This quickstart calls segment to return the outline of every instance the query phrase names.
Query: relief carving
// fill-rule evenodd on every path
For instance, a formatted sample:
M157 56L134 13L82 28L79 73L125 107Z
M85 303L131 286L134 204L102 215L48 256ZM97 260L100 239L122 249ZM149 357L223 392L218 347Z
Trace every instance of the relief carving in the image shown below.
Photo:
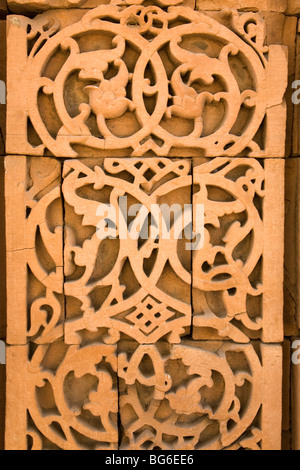
M244 0L223 2L228 8L221 10L218 1L170 0L53 0L7 0L12 15L7 17L7 124L5 170L7 294L7 372L5 449L10 450L279 450L281 446L282 386L284 201L284 167L286 123L287 49L269 42L281 43L280 34L266 33L277 20L287 7L286 2L255 1L245 10ZM266 8L270 11L262 15L248 10Z
M64 278L63 269L63 210L61 198L61 164L54 159L48 159L40 160L16 156L6 157L5 163L6 171L6 218L7 262L7 282L13 288L8 293L8 314L7 339L9 344L26 344L28 340L42 344L51 343L63 335L64 306L63 291Z
M119 348L120 404L120 416L124 432L121 443L121 449L166 450L233 450L244 449L259 450L278 446L281 438L280 432L276 433L276 426L271 441L268 435L271 429L265 419L268 407L276 404L281 407L280 392L272 397L272 403L268 403L264 379L272 386L271 374L279 366L281 358L280 346L269 346L263 345L257 350L253 344L243 345L228 343L198 342L185 342L180 345L169 346L160 342L155 346L139 346L135 349L134 344L121 344Z
M30 20L24 17L10 17L8 37L9 62L8 91L8 152L43 156L49 152L56 157L98 156L203 156L210 157L225 156L284 157L285 108L283 97L287 83L287 62L284 46L265 46L265 24L260 15L253 13L240 14L233 10L220 16L220 22L206 14L197 12L185 7L168 7L133 5L124 8L113 5L104 5L86 12L49 12ZM16 47L19 48L17 68L14 60Z

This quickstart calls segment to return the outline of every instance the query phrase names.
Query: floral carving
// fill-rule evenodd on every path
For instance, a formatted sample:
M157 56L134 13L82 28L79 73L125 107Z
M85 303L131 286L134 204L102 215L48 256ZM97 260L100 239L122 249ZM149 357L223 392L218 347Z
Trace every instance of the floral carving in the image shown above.
M136 450L201 450L276 449L280 447L281 393L281 346L254 344L244 345L222 342L187 342L177 345L159 342L155 345L138 345L134 342L121 342L118 347L99 344L87 344L83 347L65 345L62 340L50 345L38 346L33 352L26 346L8 348L8 381L10 393L7 416L8 422L14 423L6 434L12 433L12 428L17 429L15 436L19 437L14 446L14 438L9 445L24 450L77 450L127 449ZM17 390L23 390L23 397L15 407L10 405L11 398L16 396ZM118 411L122 431L118 434ZM117 392L117 375L119 387Z
M189 0L133 0L112 0L105 4L97 0L35 0L36 11L50 10L34 17L8 16L7 136L5 164L7 276L7 347L6 450L200 450L279 449L281 444L282 347L278 344L284 339L282 317L284 188L285 94L287 83L287 58L282 45L266 45L266 27L262 15L232 10L198 12ZM8 2L15 12L32 11L28 0L13 0Z
M6 179L7 197L6 212L8 279L12 286L18 282L8 299L8 341L12 344L25 344L28 340L43 344L51 343L63 335L64 306L63 289L64 278L63 269L63 209L61 197L61 165L56 160L47 158L41 161L24 157L6 157Z
M117 158L68 160L61 165L58 160L7 156L7 187L13 186L16 190L7 196L8 277L18 283L14 295L9 295L8 339L10 344L24 344L29 340L41 344L51 343L65 334L66 344L80 344L92 336L99 341L114 344L124 335L143 344L153 344L164 338L171 343L180 343L180 338L192 332L195 339L230 339L240 343L260 338L267 342L281 341L283 334L282 315L283 161L270 159L264 162L251 159L170 159L166 158L124 159ZM190 240L189 228L198 222L197 207L203 207L204 217L193 231L203 237L197 250ZM166 234L165 226L168 216L174 229L176 221L181 221L178 235ZM15 217L18 213L19 231L15 231ZM185 218L186 207L190 208L190 217ZM169 217L164 211L166 204L169 209ZM153 220L153 206L158 210ZM26 181L26 191L21 181ZM145 238L142 230L147 227Z
M48 151L58 157L72 157L94 155L109 156L113 150L115 156L205 156L209 157L224 156L284 156L284 149L279 140L285 129L283 96L286 88L286 59L282 46L265 47L265 25L259 14L227 12L226 26L205 14L180 6L145 6L133 4L125 8L113 5L104 5L81 14L73 12L74 20L66 18L63 13L48 12L31 21L21 17L17 20L20 27L10 23L9 48L14 55L15 46L21 41L28 46L28 57L21 58L23 65L21 81L25 87L19 87L18 69L10 67L8 102L21 88L28 96L20 96L19 106L24 106L23 115L15 129L15 109L9 102L8 131L9 153L26 153L32 155L42 155ZM278 146L271 144L270 129L277 127Z
M282 281L283 237L282 222L284 215L283 186L283 161L260 161L252 159L224 159L218 158L205 163L196 164L193 169L194 195L194 207L203 203L205 210L205 231L203 249L193 252L193 330L195 339L216 339L229 338L237 342L247 342L250 338L255 339L260 338L267 342L281 341L283 337L282 320Z
M115 347L111 346L91 346L81 349L75 346L66 347L62 341L51 346L38 346L32 358L28 363L26 376L27 404L29 417L27 434L29 438L28 444L32 450L58 449L69 450L91 449L95 450L108 449L116 449L118 444L117 416L118 410L117 373L117 362ZM52 365L49 371L49 356Z
M65 272L66 276L65 291L67 298L67 311L66 334L67 342L74 344L81 340L85 330L96 333L101 337L106 329L106 342L116 342L122 333L143 343L150 344L167 335L171 342L179 342L181 335L188 332L191 322L191 304L190 300L191 280L191 254L179 245L185 240L157 238L152 237L147 240L141 240L140 236L133 238L129 235L123 238L120 236L121 220L117 222L116 239L107 239L106 234L99 236L98 228L100 220L97 211L101 205L109 204L119 212L120 206L120 197L128 197L128 213L132 210L133 203L140 203L150 214L152 205L168 201L178 203L183 209L184 204L191 204L191 164L190 160L148 159L107 159L103 160L90 160L88 165L84 161L72 160L64 164L63 194L66 204ZM83 226L88 226L89 238L81 238L76 221L78 216L83 216ZM140 211L134 217L135 221L141 216ZM147 219L147 213L141 224ZM101 268L103 262L108 264Z
M238 342L248 342L250 338L264 338L268 343L282 338L282 320L281 273L274 280L266 267L274 264L274 252L270 253L265 241L273 234L279 244L282 237L281 221L283 214L282 186L282 162L263 163L252 159L217 159L195 161L190 176L190 161L163 159L110 159L97 161L70 161L65 164L63 190L66 206L66 223L67 227L65 249L66 270L67 320L66 327L67 341L71 343L82 341L87 330L110 342L118 341L121 332L143 344L152 344L167 334L170 342L178 342L181 335L188 333L193 306L193 332L195 339L231 339ZM99 205L108 203L118 211L120 195L134 197L129 207L138 202L148 209L161 201L188 205L191 201L192 182L194 209L201 204L204 208L204 238L202 248L193 252L180 240L165 240L161 233L157 240L149 239L142 245L139 237L120 239L121 221L117 221L116 240L99 237L96 229L100 219L96 215ZM88 226L86 238L77 233L75 214L82 217L83 226ZM138 225L140 212L129 221ZM278 250L278 271L282 265L282 256ZM275 208L270 219L268 211L269 203ZM99 268L102 259L107 264L107 270ZM190 274L193 262L193 282ZM275 231L274 217L278 226Z
M253 345L241 345L226 343L217 344L208 342L202 343L193 342L169 347L163 343L153 346L139 346L135 349L131 344L121 344L119 357L120 371L120 414L124 432L120 449L167 450L205 450L236 449L261 450L266 444L268 438L265 434L265 411L260 408L268 405L264 387L265 368L275 366L277 360L280 364L280 346L261 346L262 360L256 352ZM243 370L236 370L234 363L239 356L239 364L243 364ZM280 408L280 393L277 404ZM280 440L280 432L275 440Z

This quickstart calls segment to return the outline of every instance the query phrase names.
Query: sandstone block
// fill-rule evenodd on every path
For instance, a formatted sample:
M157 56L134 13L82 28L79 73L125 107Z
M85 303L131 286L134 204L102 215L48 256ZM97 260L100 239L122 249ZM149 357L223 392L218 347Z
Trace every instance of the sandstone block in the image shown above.
M285 336L298 336L300 327L299 296L299 241L299 199L300 193L299 189L300 161L298 158L291 158L286 160L285 205L285 246L284 269L285 274L284 279L284 320Z
M217 158L212 160L140 159L96 159L70 160L64 163L63 178L63 195L65 203L65 248L64 252L66 311L65 333L67 344L77 344L91 337L114 343L124 335L133 338L141 344L152 344L166 336L171 343L179 342L181 336L189 333L192 320L191 311L193 307L193 339L230 339L240 343L259 338L266 342L281 342L283 338L283 257L284 181L284 161L273 159L266 160ZM151 237L153 226L146 231L146 239L142 239L142 230L153 205L167 204L178 211L193 203L195 220L205 228L194 226L194 232L202 237L200 246L191 245L186 238L168 238L161 227L156 238ZM106 217L112 217L107 204L115 211L115 227L109 233L107 229L99 236L99 228ZM124 220L116 216L128 211L125 237L120 235ZM136 204L143 205L147 213L138 212ZM129 227L136 229L136 238L129 234ZM120 196L127 198L125 209L120 202ZM161 208L158 213L163 217Z
M4 159L0 157L0 252L1 256L0 271L0 293L1 298L0 307L0 339L6 339L6 260L5 253L6 249L5 238L5 209L4 186Z
M278 12L285 12L287 5L287 0L238 0L236 1L232 0L196 0L196 9L201 10L222 10L226 8L235 9L243 11L251 11L256 12L262 10Z
M64 335L67 344L83 344L88 338L114 345L124 335L143 344L152 344L164 338L173 343L180 343L180 337L192 332L194 339L230 339L239 343L259 338L266 342L281 342L283 338L283 248L284 188L284 161L275 159L260 161L252 159L199 159L135 158L123 159L117 158L70 160L64 162L62 168L58 159L11 156L6 158L6 198L7 284L13 288L8 289L8 344L26 344L28 340L41 344L53 342ZM196 246L190 240L189 228L194 222L194 233L202 239Z
M194 195L194 206L204 204L205 219L204 243L202 249L193 252L193 339L220 339L229 338L236 342L247 342L251 338L261 338L266 342L281 342L283 338L283 323L282 319L283 301L283 239L284 202L284 161L272 159L261 161L250 159L215 159L206 163L195 164L193 171Z
M124 431L121 443L121 450L206 450L237 449L268 450L281 448L281 421L282 355L281 346L257 344L242 345L223 342L184 342L179 345L170 345L160 342L155 345L138 345L126 342L118 345L118 370L120 389L120 418Z
M101 5L107 5L109 4L121 6L129 6L147 3L147 0L8 0L8 4L11 12L18 13L39 12L51 9L89 9L97 7ZM178 5L181 6L186 6L194 9L195 5L195 0L152 0L150 4L162 7L166 7Z
M0 19L0 156L4 156L5 154L6 125L6 22Z
M105 158L101 159L67 160L63 167L63 194L65 205L65 244L64 258L65 272L66 320L65 331L67 344L76 344L92 337L114 344L124 335L144 344L151 344L165 337L171 342L180 342L180 337L190 332L191 324L191 250L186 246L189 242L181 232L192 223L192 169L191 160L176 160L164 158L134 159ZM169 231L168 217L179 221L178 238ZM190 219L183 219L185 205L190 206ZM111 222L110 229L105 226L108 218Z
M299 124L300 120L300 27L298 24L298 32L296 40L296 61L295 78L295 82L293 86L293 92L294 114L293 137L293 155L297 157L300 155L300 128Z
M291 15L300 15L300 4L299 0L288 0L288 4L287 13Z
M286 109L284 96L287 85L287 49L279 44L265 46L266 33L265 22L259 14L229 11L215 19L208 15L182 6L173 7L167 11L160 7L147 7L132 5L125 9L110 4L90 10L50 11L31 20L22 16L9 16L8 21L8 87L7 152L12 154L65 157L109 156L210 157L224 156L283 157L285 152Z
M63 220L61 197L61 164L54 159L33 159L20 156L6 156L5 161L5 179L7 274L7 343L18 345L26 344L29 339L38 343L50 343L63 336L64 301L63 303Z
M112 450L117 448L118 440L117 418L118 408L118 397L116 372L117 368L116 347L104 345L90 345L81 349L76 346L66 346L61 340L50 345L38 345L32 354L32 345L22 346L11 346L7 348L7 388L5 449L11 450Z

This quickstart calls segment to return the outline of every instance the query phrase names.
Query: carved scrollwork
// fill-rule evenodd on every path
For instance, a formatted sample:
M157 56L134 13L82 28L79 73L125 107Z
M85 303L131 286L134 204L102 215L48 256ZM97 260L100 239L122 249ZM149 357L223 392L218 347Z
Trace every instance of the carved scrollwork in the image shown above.
M117 448L118 438L117 421L118 405L116 348L112 346L93 345L80 349L76 346L67 347L61 341L52 345L38 346L28 364L27 379L26 385L28 392L28 427L29 445L32 450L58 449L69 450L88 449L99 450L103 449L112 450Z
M124 428L124 435L121 445L121 449L166 450L204 450L238 449L261 450L264 430L261 408L264 398L264 346L262 346L263 360L252 345L239 345L227 343L198 343L194 342L171 346L160 344L153 346L139 346L135 349L129 344L120 345L123 352L119 355L120 371L120 411L121 421ZM240 368L237 369L237 357Z
M269 329L272 321L280 310L280 302L271 308L268 298L277 293L266 267L270 262L265 241L269 230L274 232L274 219L270 220L266 209L277 188L272 183L266 195L265 187L273 171L280 176L275 167L264 168L263 162L252 159L230 159L194 160L191 174L191 162L187 160L155 159L123 159L109 158L102 160L73 160L65 163L63 189L66 206L65 264L67 307L66 335L68 343L77 343L83 340L87 332L112 343L117 342L123 333L143 344L152 344L166 336L171 343L180 341L180 336L188 333L192 317L194 339L231 339L242 344L250 339L264 338L269 341L281 337L282 329L277 322L277 331ZM126 195L129 214L137 203L147 210L143 217L141 210L133 210L127 226L142 227L155 204L178 204L182 209L193 201L194 223L197 219L196 207L204 208L203 227L193 231L202 236L202 246L195 250L185 237L173 239L165 237L162 227L154 240L148 230L146 240L142 240L141 229L134 238L126 232L125 237L121 236L123 217L115 219L112 237L106 232L100 236L98 231L100 218L96 211L108 204L115 213L125 210L120 201ZM283 202L279 194L277 211L279 217ZM110 218L110 211L100 219Z
M205 229L203 249L195 252L193 266L195 319L193 324L201 328L214 328L220 337L228 337L238 342L247 342L251 336L263 328L263 310L261 299L264 292L264 285L261 267L264 245L264 223L263 210L265 173L262 164L256 160L235 159L227 162L223 159L215 159L208 163L194 168L194 183L196 187L193 204L203 204L205 208Z
M155 345L138 345L135 341L121 342L117 346L89 343L84 346L67 346L62 340L49 345L9 347L7 352L8 366L8 385L13 397L22 391L17 407L8 407L7 422L17 426L18 448L40 450L150 450L234 450L241 449L256 450L277 448L280 443L281 396L280 389L282 355L280 346L257 343L242 345L226 342L206 342L184 341L179 345L171 345L166 342L159 342Z
M60 15L49 12L29 22L26 40L29 46L25 77L27 85L28 119L34 129L28 151L41 156L46 148L57 157L75 157L97 151L100 156L108 156L112 150L116 156L188 156L193 155L213 157L220 156L268 156L266 130L271 118L265 121L269 107L274 106L274 96L267 93L268 80L274 71L268 60L269 48L265 46L264 22L258 14L230 12L233 30L208 16L184 7L172 6L167 9L156 6L134 5L126 7L104 5L89 11L78 21L64 27L60 25ZM283 77L275 102L278 106L283 100L285 81ZM280 66L280 73L286 72Z
M129 227L134 223L142 225L148 222L153 206L169 202L183 208L185 204L191 204L191 164L190 160L148 159L107 159L103 161L90 161L90 168L84 161L72 160L64 164L63 192L66 205L65 270L66 277L65 292L67 299L67 318L66 329L67 341L73 344L79 342L85 330L102 336L105 331L110 334L106 337L105 342L117 342L121 333L149 345L165 336L172 342L179 342L181 335L188 332L191 322L191 304L190 300L191 278L191 252L184 250L184 239L163 238L160 233L156 238L148 230L149 238L143 240L138 230L136 238L128 234ZM121 206L120 197L126 197L128 202L126 209L129 215L135 204L139 204L147 211L143 217L141 209L135 210L128 219L125 237L120 237L122 219L116 219L116 231L114 239L107 238L106 232L100 236L97 228L101 219L97 213L102 206L108 204L119 214ZM87 227L86 238L79 233L76 224L77 217L82 217L82 224Z
M28 275L28 315L29 319L27 335L29 339L41 344L50 343L61 337L63 333L64 305L63 296L63 217L61 195L61 165L54 160L45 159L44 163L32 159L28 160L27 189L25 196L26 222L26 236Z
M52 343L65 335L67 344L81 344L92 337L98 341L114 344L124 335L144 344L153 344L164 338L171 343L180 343L180 338L192 332L194 339L229 339L241 343L260 338L267 342L281 341L282 335L282 275L283 161L230 158L201 159L137 158L71 159L61 163L55 159L22 157L8 158L7 187L13 184L18 197L9 195L7 203L7 230L12 232L8 239L8 265L9 283L17 280L16 291L19 296L9 296L9 309L13 312L8 319L8 335L12 343L32 341L38 344ZM20 229L16 232L14 214L19 218ZM199 237L201 241L196 245L194 240Z

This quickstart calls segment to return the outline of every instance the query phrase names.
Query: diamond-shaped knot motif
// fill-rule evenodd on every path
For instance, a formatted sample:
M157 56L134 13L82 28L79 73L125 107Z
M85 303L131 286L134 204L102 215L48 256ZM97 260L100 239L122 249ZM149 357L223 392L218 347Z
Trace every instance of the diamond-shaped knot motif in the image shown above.
M165 322L169 320L174 314L174 312L171 312L164 304L157 302L151 297L147 297L147 298L143 300L137 308L137 310L126 317L128 321L132 322L136 326L138 326L141 331L146 334L151 334L160 324Z

